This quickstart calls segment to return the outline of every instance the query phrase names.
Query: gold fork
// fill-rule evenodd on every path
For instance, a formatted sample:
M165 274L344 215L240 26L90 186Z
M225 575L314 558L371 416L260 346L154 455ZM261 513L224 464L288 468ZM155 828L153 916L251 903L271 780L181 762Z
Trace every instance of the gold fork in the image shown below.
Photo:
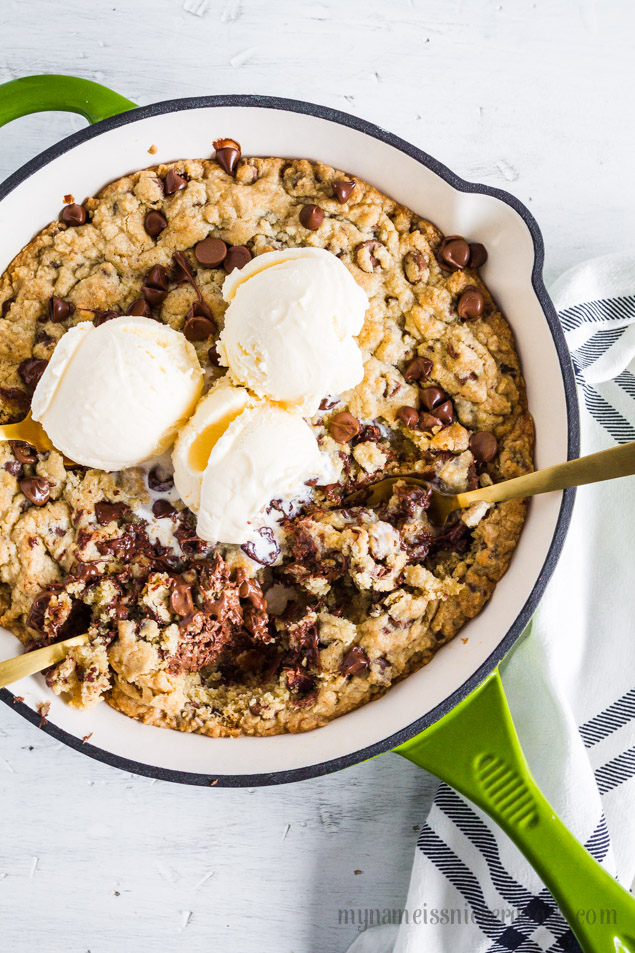
M443 526L450 514L478 502L496 503L517 498L522 498L582 485L614 479L635 474L635 440L628 443L492 485L457 494L444 494L433 488L427 514L433 524ZM407 484L430 488L430 484L420 478L408 475L387 478L356 492L345 499L345 504L360 504L372 507L389 500L395 483L400 481Z

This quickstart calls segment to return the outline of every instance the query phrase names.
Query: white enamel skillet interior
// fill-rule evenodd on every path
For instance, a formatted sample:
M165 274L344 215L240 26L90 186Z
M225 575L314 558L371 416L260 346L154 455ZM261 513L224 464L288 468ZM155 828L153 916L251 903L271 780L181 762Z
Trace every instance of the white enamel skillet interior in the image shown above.
M543 243L537 224L523 204L505 192L466 182L419 149L373 125L343 113L302 102L265 97L221 96L159 103L108 119L71 136L30 162L0 186L0 273L35 233L58 215L65 194L72 193L79 202L100 190L104 184L138 168L181 158L210 156L215 137L233 137L241 143L243 154L315 158L364 179L434 223L446 234L459 234L485 245L490 255L481 275L511 324L518 346L536 428L536 465L543 468L579 454L578 412L573 375L562 332L542 281ZM125 717L103 703L84 714L71 710L49 691L42 676L30 677L0 693L1 699L33 723L41 721L35 707L41 702L52 702L45 730L63 742L99 760L139 774L191 784L233 786L278 783L323 774L378 754L406 740L448 712L493 670L526 626L558 559L570 518L574 491L535 497L512 562L486 608L424 668L395 686L385 696L312 732L263 738L214 739L146 726ZM9 632L0 629L0 658L15 655L20 643ZM156 155L147 155L151 145L157 145Z

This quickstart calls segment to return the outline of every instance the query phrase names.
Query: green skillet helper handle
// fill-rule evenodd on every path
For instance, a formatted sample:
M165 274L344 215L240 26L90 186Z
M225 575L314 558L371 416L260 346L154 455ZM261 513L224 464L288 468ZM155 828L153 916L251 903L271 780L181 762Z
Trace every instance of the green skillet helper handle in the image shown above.
M473 802L496 821L530 862L552 894L585 953L635 953L635 898L622 888L600 864L596 862L567 829L539 790L521 750L499 675L497 671L450 713L421 734L396 748L396 752L439 777Z
M136 104L105 87L97 83L78 77L50 74L44 74L19 78L0 85L0 126L27 114L43 111L65 111L78 113L85 117L91 124L126 111L136 108Z

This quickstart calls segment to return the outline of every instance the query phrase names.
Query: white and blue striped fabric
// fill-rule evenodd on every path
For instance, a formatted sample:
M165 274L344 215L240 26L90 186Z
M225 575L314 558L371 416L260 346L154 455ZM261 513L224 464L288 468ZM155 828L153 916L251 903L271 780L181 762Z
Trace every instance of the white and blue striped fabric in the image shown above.
M579 489L572 523L558 567L535 616L531 632L504 663L503 680L524 751L540 786L572 832L625 885L631 887L635 872L635 536L635 477ZM547 890L513 845L488 818L443 783L419 835L406 907L384 925L361 933L349 953L567 953L580 948ZM635 439L635 252L606 256L571 270L551 290L573 359L580 396L582 454ZM370 906L381 907L376 897Z

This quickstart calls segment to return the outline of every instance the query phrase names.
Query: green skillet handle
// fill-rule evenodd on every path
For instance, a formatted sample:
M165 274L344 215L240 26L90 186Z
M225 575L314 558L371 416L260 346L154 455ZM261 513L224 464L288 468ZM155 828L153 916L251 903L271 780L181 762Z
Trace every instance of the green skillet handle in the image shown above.
M495 672L454 710L426 731L395 749L399 754L441 778L492 817L526 857L553 895L585 953L635 953L635 898L622 888L601 865L597 863L565 827L540 791L529 769L519 744L499 674Z
M66 111L78 113L85 117L91 124L120 113L136 108L136 104L105 87L99 84L82 78L51 74L45 74L19 78L0 85L0 127L13 120L28 114L43 111Z

